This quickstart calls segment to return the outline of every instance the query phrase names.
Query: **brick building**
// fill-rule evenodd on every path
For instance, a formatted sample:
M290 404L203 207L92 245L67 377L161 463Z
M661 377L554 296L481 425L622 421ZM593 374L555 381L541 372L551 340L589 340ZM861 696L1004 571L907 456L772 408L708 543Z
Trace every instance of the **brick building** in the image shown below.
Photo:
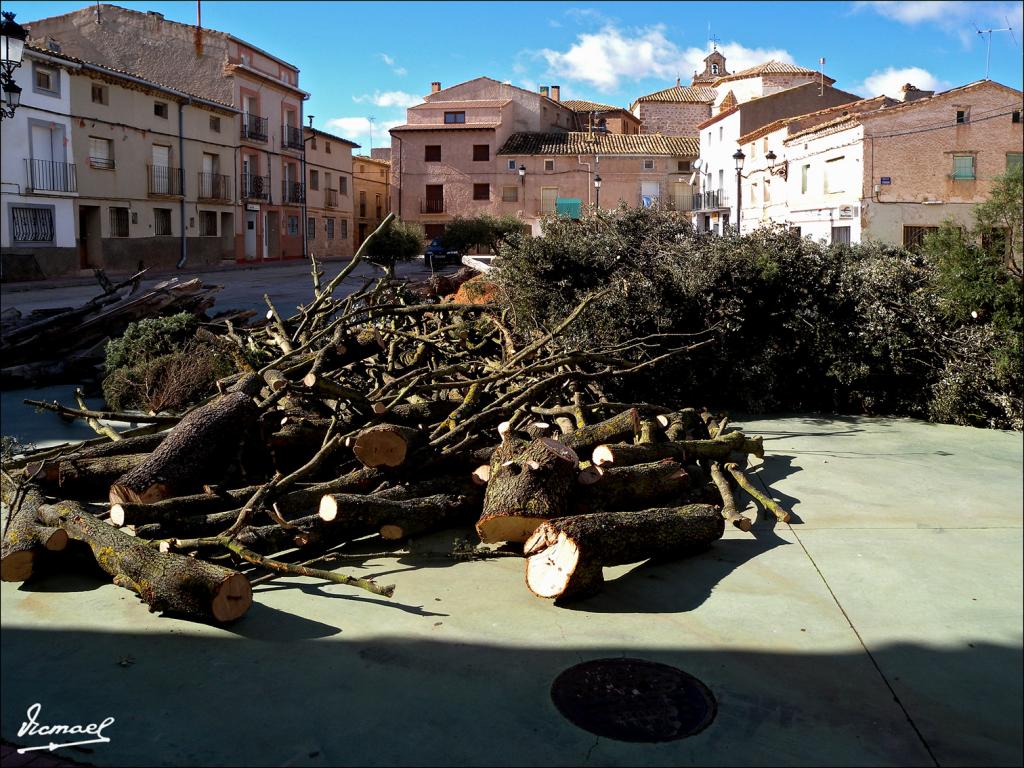
M360 146L346 139L306 126L303 130L306 149L305 159L306 171L306 250L318 259L350 257L353 253L353 231L354 190L352 150Z

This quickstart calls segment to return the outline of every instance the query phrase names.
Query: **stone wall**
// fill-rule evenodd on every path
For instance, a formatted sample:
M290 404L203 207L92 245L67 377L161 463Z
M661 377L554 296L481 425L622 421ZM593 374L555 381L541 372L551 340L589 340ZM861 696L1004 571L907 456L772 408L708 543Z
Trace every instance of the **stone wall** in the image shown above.
M79 267L79 256L77 248L58 248L4 248L0 254L0 278L4 283L45 279L46 278L77 274Z
M641 124L640 133L647 134L660 133L667 136L697 136L699 132L696 126L711 117L710 105L703 103L656 102L641 102L638 106Z

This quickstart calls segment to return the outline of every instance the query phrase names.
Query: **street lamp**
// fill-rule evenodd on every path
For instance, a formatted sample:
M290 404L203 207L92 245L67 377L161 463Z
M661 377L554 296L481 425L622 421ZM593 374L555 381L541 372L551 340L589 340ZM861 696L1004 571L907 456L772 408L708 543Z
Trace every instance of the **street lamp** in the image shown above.
M741 149L737 149L736 153L732 156L735 162L736 170L736 232L740 235L741 213L741 205L742 201L741 194L741 188L742 172L745 156Z
M526 169L525 164L521 163L518 169L518 173L521 180L521 184L525 186L525 179Z
M600 203L600 192L602 180L599 174L597 174L594 179L595 196L595 208L599 209Z
M24 50L24 44L28 34L26 29L14 21L15 14L11 12L2 12L2 21L0 21L0 82L2 86L4 106L0 110L0 116L7 118L12 117L20 102L21 88L15 83L13 75L15 69L21 66Z

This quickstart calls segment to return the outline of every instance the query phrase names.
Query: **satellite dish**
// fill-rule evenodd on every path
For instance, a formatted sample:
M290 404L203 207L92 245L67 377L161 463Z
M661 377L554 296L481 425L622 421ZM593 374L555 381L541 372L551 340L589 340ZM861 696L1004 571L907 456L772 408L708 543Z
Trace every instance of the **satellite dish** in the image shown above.
M704 163L699 157L692 162L692 168L698 171L703 167Z

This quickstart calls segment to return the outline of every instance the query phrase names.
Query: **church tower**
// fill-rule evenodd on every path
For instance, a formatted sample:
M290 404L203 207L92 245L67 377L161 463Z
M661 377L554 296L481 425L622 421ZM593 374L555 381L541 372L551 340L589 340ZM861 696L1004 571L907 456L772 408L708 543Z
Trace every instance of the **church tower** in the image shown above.
M726 57L716 48L704 59L705 65L705 69L703 73L694 72L692 85L711 85L719 78L729 74L726 69Z

